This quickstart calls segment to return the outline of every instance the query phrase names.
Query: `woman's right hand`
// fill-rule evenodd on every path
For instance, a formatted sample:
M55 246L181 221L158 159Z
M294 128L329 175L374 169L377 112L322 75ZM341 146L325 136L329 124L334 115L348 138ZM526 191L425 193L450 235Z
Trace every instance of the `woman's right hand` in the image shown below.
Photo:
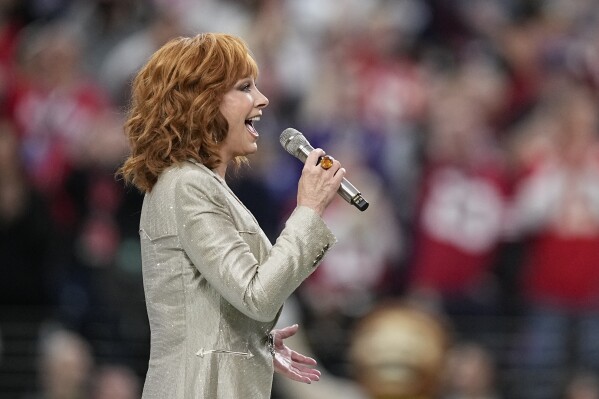
M326 170L317 164L319 157L325 156L325 151L319 148L310 152L303 167L302 174L299 180L298 186L297 205L310 207L322 216L324 210L330 203L336 194L339 188L346 171L341 166L340 162L334 159L332 167Z

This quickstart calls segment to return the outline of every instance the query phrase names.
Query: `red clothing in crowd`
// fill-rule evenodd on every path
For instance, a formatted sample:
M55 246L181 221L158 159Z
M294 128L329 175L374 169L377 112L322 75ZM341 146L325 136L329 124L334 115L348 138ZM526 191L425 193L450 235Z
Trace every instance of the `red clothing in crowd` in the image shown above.
M532 303L570 307L577 309L591 308L599 309L599 155L599 151L593 151L591 146L583 164L573 168L551 160L540 163L520 185L520 204L522 217L531 217L532 221L528 254L524 276L524 293Z
M578 308L583 307L590 307L599 308L599 233L586 237L562 237L559 233L547 231L541 234L531 243L530 257L527 266L526 282L525 291L532 301Z
M426 288L442 295L459 296L469 292L487 276L492 264L494 253L501 236L506 193L506 187L500 167L489 164L476 166L473 170L466 170L453 165L434 165L425 175L417 225L415 249L411 265L411 288Z

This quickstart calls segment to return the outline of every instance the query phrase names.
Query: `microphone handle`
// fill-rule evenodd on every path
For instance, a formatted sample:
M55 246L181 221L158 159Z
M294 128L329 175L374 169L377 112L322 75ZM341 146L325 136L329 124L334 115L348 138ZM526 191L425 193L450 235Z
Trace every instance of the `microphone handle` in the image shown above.
M343 178L341 182L340 186L337 192L342 198L350 204L358 208L361 212L368 208L369 204L362 196L358 189L351 184L346 178ZM304 164L309 154L314 149L309 143L302 145L298 148L297 156Z

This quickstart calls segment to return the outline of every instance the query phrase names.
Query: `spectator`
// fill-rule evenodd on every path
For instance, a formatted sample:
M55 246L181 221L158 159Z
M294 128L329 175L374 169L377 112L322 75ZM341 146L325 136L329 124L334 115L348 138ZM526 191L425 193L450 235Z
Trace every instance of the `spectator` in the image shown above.
M149 23L137 32L125 37L108 51L102 62L98 72L98 77L104 88L108 90L114 103L122 107L126 106L129 100L130 86L132 79L137 72L154 52L170 39L183 33L179 15L165 6L156 10Z
M500 397L497 391L496 369L492 354L484 347L479 344L471 342L469 343L464 342L458 344L451 348L447 357L446 374L444 377L445 381L442 397L446 399L497 399Z
M565 392L562 398L565 399L599 399L599 382L596 374L586 371L581 371L574 374L570 379L566 386Z
M87 160L91 143L88 136L109 109L109 103L103 89L82 73L81 46L77 37L64 24L30 27L22 40L21 78L10 95L9 106L9 116L16 126L27 175L34 187L46 196L51 207L50 212L57 225L65 229L73 228L77 222L76 201L68 191L68 184L74 170Z
M30 398L34 399L75 399L88 397L90 378L94 360L89 344L77 334L70 331L57 329L41 337L39 359L39 371L40 387L39 392Z
M525 263L522 272L522 288L527 310L516 362L527 369L531 376L521 379L528 398L545 397L556 397L564 381L563 370L567 367L582 368L599 371L599 349L596 338L599 333L599 271L596 267L599 261L599 148L596 101L587 89L567 81L556 89L530 118L534 118L525 131L529 138L521 144L523 167L526 172L519 183L516 194L513 218L515 232L527 242ZM572 342L574 350L568 351Z
M139 378L128 367L115 365L106 365L99 368L94 374L94 381L92 385L91 399L139 399L141 395L141 384Z
M18 141L11 123L3 119L0 123L0 256L2 260L0 268L3 277L0 281L0 303L4 305L45 307L50 304L53 296L51 293L52 265L54 234L51 221L47 215L46 204L41 196L30 188L26 179L18 148ZM5 320L5 312L0 312L0 326ZM19 318L28 316L22 313ZM35 318L44 317L38 314Z
M483 323L476 324L476 316L497 314L499 295L493 269L497 249L502 237L502 221L506 206L508 186L502 157L487 118L486 104L477 97L466 93L458 72L457 77L444 79L433 96L428 121L430 130L427 142L417 212L414 216L413 247L408 263L409 271L408 294L420 302L425 302L453 319L458 335L463 339L482 339L488 326Z

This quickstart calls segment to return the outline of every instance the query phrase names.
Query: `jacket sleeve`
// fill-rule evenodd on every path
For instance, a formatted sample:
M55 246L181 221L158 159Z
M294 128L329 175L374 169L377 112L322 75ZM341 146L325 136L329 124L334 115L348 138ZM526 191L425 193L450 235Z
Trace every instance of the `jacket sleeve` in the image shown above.
M261 265L252 253L244 235L259 234L259 231L241 231L236 227L230 214L222 189L214 178L196 171L189 171L181 176L175 187L177 228L182 248L203 277L232 305L247 316L260 321L270 321L274 319L284 302L292 293L315 269L328 249L335 243L335 238L319 215L308 207L297 207L287 221L283 230Z

